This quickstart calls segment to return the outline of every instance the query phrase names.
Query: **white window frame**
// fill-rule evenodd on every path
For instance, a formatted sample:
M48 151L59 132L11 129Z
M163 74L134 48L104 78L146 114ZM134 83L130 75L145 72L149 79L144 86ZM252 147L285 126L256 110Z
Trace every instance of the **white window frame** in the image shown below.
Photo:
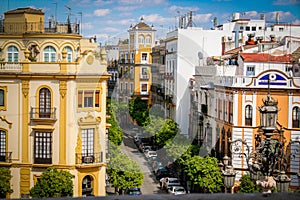
M10 62L18 62L19 60L19 51L17 47L12 45L8 47L7 50L7 61Z

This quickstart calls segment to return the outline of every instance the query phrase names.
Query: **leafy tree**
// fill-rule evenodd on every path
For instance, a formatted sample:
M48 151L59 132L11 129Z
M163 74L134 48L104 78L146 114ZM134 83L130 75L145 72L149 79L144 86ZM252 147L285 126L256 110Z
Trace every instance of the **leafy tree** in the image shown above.
M39 198L60 197L69 197L73 195L73 184L72 180L75 176L71 174L71 173L67 171L59 170L53 167L50 167L46 169L38 180L34 187L30 189L30 195L34 198Z
M159 131L155 136L155 141L158 146L164 146L172 140L179 132L178 124L171 119L165 119L164 123L162 127Z
M142 100L140 97L136 97L136 98L130 100L129 105L129 112L130 116L134 119L139 126L144 126L148 124L144 124L148 121L149 115L149 111L148 107L147 102Z
M140 187L144 181L144 177L142 172L138 164L134 161L130 159L126 155L122 153L119 147L115 146L110 148L110 163L109 161L107 172L109 176L109 182L116 188L124 190L124 189L129 188L133 188Z
M218 162L216 158L207 156L205 157L194 156L187 160L186 161L186 166L184 170L190 178L194 185L198 185L200 189L201 192L208 193L220 192L223 185L222 178L222 176L218 168Z
M252 193L259 192L260 190L260 189L251 179L249 174L246 174L242 176L240 180L241 182L241 183L238 188L238 193Z
M173 140L166 144L165 149L166 147L166 151L168 155L168 156L174 158L174 160L181 157L185 152L187 152L190 146L191 142L186 136L179 134L177 134L174 138Z
M13 192L13 191L10 187L10 181L12 177L10 169L4 167L0 167L0 198L5 198L7 193L9 193L9 194Z
M148 119L147 126L144 126L143 133L147 134L148 135L153 136L160 131L160 130L163 126L164 124L164 120L163 118L151 115L150 116Z

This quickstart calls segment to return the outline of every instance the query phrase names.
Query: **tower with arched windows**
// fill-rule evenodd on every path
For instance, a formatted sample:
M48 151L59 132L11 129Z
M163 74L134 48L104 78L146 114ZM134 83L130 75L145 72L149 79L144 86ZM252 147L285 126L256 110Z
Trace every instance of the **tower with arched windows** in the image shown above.
M110 76L106 73L105 54L99 59L94 56L92 46L98 46L81 36L78 31L78 24L68 21L68 26L64 23L44 23L44 14L41 10L32 8L19 8L5 12L4 28L0 30L0 111L0 167L10 168L12 176L11 185L14 192L6 197L11 198L27 197L30 190L47 167L54 166L61 170L67 170L76 176L73 180L73 191L75 197L93 195L102 197L106 194L105 189L107 129L109 125L106 122L106 101L107 81Z

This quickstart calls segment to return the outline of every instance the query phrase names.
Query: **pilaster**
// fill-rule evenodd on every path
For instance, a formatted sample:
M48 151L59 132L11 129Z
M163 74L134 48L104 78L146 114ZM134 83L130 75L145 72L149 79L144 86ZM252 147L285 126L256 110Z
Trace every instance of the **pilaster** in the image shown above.
M67 104L67 95L66 97L67 89L67 82L65 81L60 81L59 89L60 93L60 106L59 129L59 133L60 137L59 144L59 164L66 164L66 114L67 108L66 110Z

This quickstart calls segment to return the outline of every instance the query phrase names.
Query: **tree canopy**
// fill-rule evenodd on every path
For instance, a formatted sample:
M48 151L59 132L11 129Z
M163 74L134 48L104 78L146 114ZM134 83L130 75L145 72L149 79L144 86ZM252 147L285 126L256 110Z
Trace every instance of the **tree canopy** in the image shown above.
M9 193L9 194L13 192L13 191L10 186L10 181L12 177L11 172L9 168L1 167L0 168L0 198L5 198L7 193Z
M126 155L122 153L119 147L115 146L110 148L110 161L108 165L107 171L109 176L109 182L115 187L121 189L133 188L140 187L142 184L144 180L144 176L139 166L136 162L132 160Z
M69 197L73 196L73 184L72 180L75 176L70 173L70 172L62 170L59 170L53 167L48 167L42 174L40 178L38 178L37 182L34 187L30 189L30 195L34 198L41 198L60 197Z
M223 185L222 176L218 168L218 162L216 158L208 156L204 157L194 156L186 160L186 166L184 170L190 178L194 185L198 185L201 191L201 192L208 193L220 192Z
M145 123L148 121L149 115L149 111L147 103L148 102L143 100L139 97L137 97L135 98L130 100L129 105L129 113L132 118L136 121L137 125L142 126L148 125Z
M160 130L156 133L155 137L155 141L158 146L164 146L168 143L171 142L174 137L178 134L180 130L177 123L175 122L171 119L165 119L164 123Z

